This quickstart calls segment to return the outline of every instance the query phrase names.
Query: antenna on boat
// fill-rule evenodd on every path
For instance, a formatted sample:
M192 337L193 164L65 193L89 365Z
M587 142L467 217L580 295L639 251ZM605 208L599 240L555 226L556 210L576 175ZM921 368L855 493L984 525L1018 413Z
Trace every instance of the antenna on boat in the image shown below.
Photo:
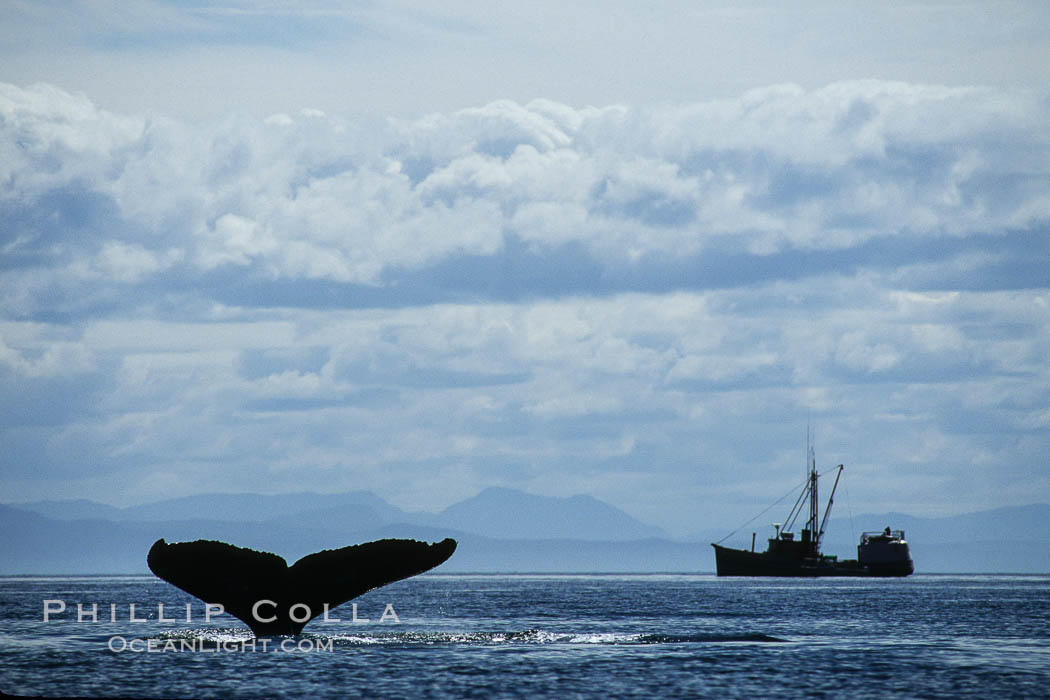
M807 422L807 475L809 495L809 517L807 523L807 528L815 550L820 546L817 539L818 525L818 477L815 464L815 454L811 436L811 429Z

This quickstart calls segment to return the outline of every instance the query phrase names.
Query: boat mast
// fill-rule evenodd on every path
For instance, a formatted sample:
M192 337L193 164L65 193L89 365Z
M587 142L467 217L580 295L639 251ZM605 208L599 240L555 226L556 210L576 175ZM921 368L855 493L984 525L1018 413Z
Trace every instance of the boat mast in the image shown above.
M818 477L815 464L815 453L810 438L810 432L807 427L807 464L810 502L809 515L807 526L815 552L819 543L816 540L818 524Z

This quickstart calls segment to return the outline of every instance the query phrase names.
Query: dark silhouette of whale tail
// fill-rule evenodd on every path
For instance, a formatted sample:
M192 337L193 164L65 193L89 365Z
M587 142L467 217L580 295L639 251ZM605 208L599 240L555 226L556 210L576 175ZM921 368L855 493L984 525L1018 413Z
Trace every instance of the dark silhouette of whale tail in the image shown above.
M290 567L281 556L208 540L167 544L163 538L152 545L147 557L148 566L155 575L208 603L222 605L226 611L246 623L256 636L298 634L311 619L375 588L425 572L448 560L456 549L457 542L451 538L432 544L408 539L386 539L319 552L303 557Z

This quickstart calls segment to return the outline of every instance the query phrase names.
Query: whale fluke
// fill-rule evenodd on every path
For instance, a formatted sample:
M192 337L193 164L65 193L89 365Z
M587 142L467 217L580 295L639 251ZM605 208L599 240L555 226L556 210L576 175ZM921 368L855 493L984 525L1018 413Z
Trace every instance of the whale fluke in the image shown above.
M147 564L155 575L207 603L221 604L226 611L246 623L256 636L298 634L309 620L323 613L326 604L330 610L349 600L378 587L425 572L446 561L456 549L456 541L449 538L435 544L405 539L385 539L307 555L290 567L281 556L210 540L168 544L163 538L154 543L147 556Z

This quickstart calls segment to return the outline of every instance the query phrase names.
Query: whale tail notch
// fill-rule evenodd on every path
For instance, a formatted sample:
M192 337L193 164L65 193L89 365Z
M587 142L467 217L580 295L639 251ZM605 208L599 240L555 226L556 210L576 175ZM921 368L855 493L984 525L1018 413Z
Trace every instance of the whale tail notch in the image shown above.
M457 546L456 540L449 538L433 544L407 539L386 539L308 554L290 567L281 556L210 540L167 544L163 538L155 542L146 558L151 571L160 578L208 603L222 605L226 611L246 623L256 636L298 634L311 619L375 588L422 573L439 565L451 557Z

